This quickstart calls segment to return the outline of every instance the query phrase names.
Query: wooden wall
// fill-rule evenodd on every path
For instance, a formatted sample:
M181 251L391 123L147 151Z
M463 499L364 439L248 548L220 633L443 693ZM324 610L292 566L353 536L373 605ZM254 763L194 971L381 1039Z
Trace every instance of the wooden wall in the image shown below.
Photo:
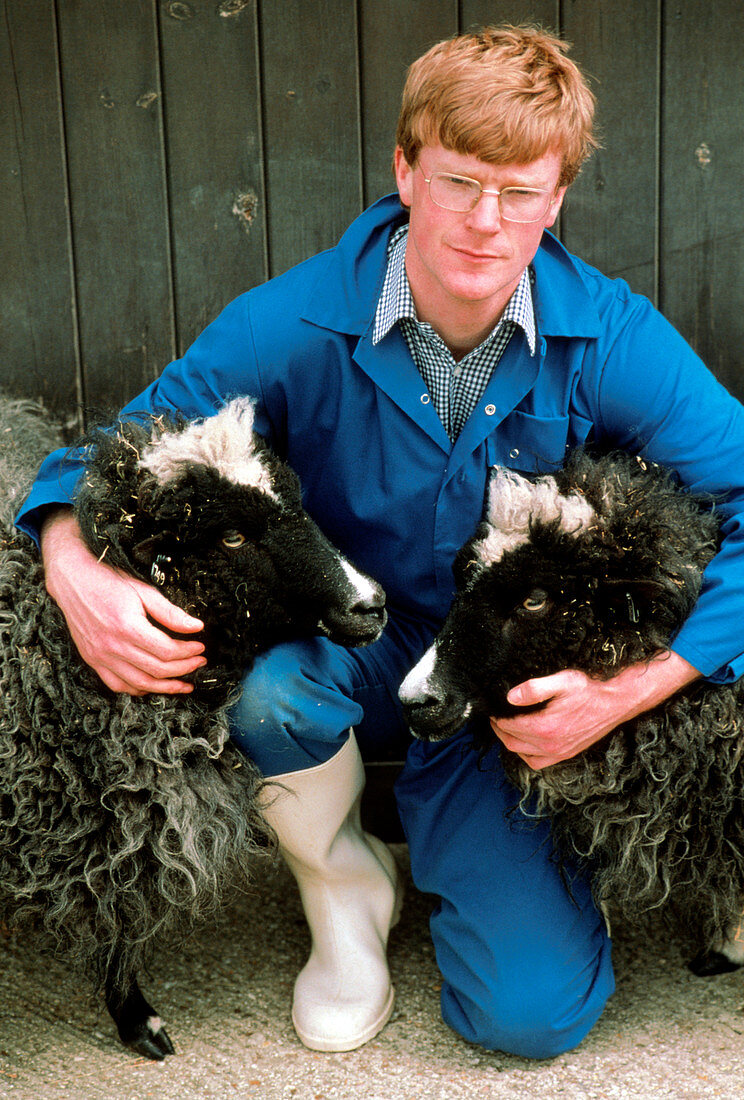
M0 375L5 388L46 399L57 411L73 416L80 407L115 408L142 388L235 295L333 242L362 207L392 188L391 154L400 90L407 65L432 42L477 23L537 19L574 42L574 56L592 76L599 102L603 145L570 193L559 230L566 246L654 299L728 386L744 398L744 202L744 63L744 7L739 0L624 0L243 0L0 0L0 167L3 182L0 215Z

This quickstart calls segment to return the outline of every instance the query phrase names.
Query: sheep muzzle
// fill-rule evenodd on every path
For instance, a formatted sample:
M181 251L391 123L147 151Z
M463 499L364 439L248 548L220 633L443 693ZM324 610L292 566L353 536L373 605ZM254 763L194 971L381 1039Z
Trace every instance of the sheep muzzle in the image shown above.
M433 742L445 740L452 736L466 723L472 711L472 705L464 694L446 687L437 669L437 655L436 646L432 646L417 665L411 670L401 685L399 693L405 719L414 736L421 740Z
M328 608L318 623L319 630L339 645L361 646L373 643L379 638L387 622L387 612L385 608L385 593L378 584L356 570L343 559L342 567L350 586L345 592L346 599L340 606Z

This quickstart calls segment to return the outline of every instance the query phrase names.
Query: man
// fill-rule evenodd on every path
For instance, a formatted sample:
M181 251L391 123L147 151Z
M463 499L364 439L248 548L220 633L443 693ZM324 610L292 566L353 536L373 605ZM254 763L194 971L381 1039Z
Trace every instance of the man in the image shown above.
M374 1036L389 1018L394 998L384 951L398 905L395 868L385 845L361 832L358 811L365 757L408 749L396 695L401 680L430 642L452 599L451 562L481 516L489 467L501 463L530 473L560 466L567 449L591 440L638 451L675 468L686 484L721 497L725 538L698 605L668 653L600 684L573 670L518 686L511 695L516 704L547 703L540 712L493 723L496 736L536 768L567 758L700 675L733 680L744 668L736 626L743 609L744 413L650 304L567 254L547 231L592 144L593 98L562 42L533 29L498 28L440 43L412 66L405 89L394 161L399 198L384 198L353 223L338 246L237 299L125 413L171 410L204 416L237 392L257 397L257 426L299 472L308 508L335 543L387 588L391 621L378 644L351 652L320 638L279 646L256 663L233 715L234 738L278 784L264 809L299 885L313 941L311 958L295 983L293 1018L300 1039L315 1050L350 1050ZM397 791L416 883L441 899L432 917L445 1020L470 1041L527 1056L548 1057L577 1044L600 1015L613 986L608 936L583 880L566 888L551 858L546 829L518 820L496 749L479 766L464 734L442 745L411 745ZM67 618L79 650L112 689L135 692L191 690L183 678L205 661L197 622L171 606L151 586L119 577L84 549L66 507L80 467L48 461L20 519L28 531L41 529L47 584ZM171 639L160 626L189 636Z

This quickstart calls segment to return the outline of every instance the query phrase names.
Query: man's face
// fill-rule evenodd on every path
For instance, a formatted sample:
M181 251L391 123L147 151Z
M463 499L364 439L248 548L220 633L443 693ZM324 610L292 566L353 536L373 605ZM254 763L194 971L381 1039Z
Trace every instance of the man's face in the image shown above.
M405 265L419 317L436 325L437 318L471 317L475 308L479 315L491 314L495 322L513 293L524 270L537 251L544 228L553 226L567 188L558 186L562 158L554 151L524 165L492 165L472 156L452 152L439 145L423 146L416 167L408 165L399 147L395 153L396 178L402 203L410 208L410 225ZM474 209L467 213L450 212L432 203L426 181L436 171L470 177L478 181L484 190L500 190L508 186L547 188L552 196L548 210L540 221L529 223L509 222L500 217L497 196L483 194Z

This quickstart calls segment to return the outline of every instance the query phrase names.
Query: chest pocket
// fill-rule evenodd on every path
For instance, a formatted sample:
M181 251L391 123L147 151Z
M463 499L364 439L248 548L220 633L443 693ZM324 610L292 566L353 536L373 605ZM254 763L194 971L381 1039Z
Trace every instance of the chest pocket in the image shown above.
M489 466L502 465L526 474L549 473L563 466L567 452L587 442L593 428L592 421L576 414L556 417L541 417L514 410L487 440L487 459Z

